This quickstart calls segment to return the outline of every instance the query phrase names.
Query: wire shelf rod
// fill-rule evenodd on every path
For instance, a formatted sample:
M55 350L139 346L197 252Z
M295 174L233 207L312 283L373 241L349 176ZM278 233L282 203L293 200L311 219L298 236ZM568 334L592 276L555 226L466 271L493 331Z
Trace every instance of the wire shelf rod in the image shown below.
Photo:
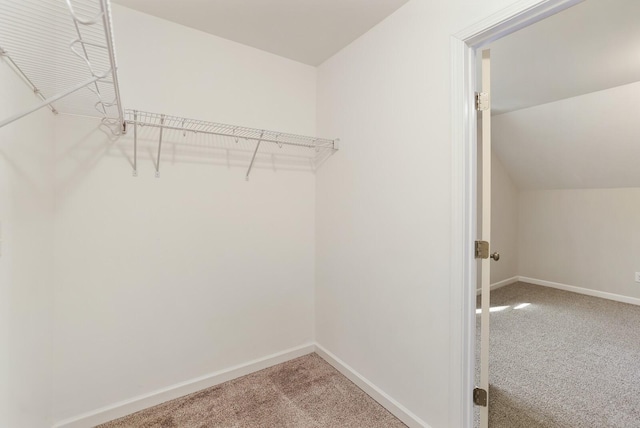
M117 72L117 62L115 56L115 47L113 41L113 33L112 23L109 17L111 13L109 3L105 0L101 0L100 2L102 13L103 24L105 28L105 32L108 46L108 54L112 69L112 77L115 94L115 98L118 111L118 119L124 128L124 113L120 96L119 83ZM124 133L125 129L122 130Z
M24 35L23 31L28 31L32 34L50 37L52 35L64 37L69 35L68 31L57 29L51 29L47 28L47 25L51 25L52 18L43 17L43 19L34 20L31 16L31 22L28 24L22 23L25 17L24 15L6 13L3 11L4 16L14 20L10 28L3 29L3 32L10 34ZM101 39L92 33L89 33L89 38L95 38L95 42ZM60 21L58 25L63 26L66 22ZM28 43L28 40L23 40L22 43Z
M199 131L182 127L171 126L165 124L149 123L139 120L131 120L127 119L125 122L130 125L137 125L145 127L160 128L178 131L183 131L193 133L197 133L227 137L236 138L247 140L268 142L277 144L295 146L309 148L334 148L334 140L328 140L319 144L305 143L300 143L288 141L284 141L267 138L260 138L259 136L243 135L237 135L235 136L228 133L209 131Z
M65 17L69 18L66 9L61 8L57 6L58 0L21 0L17 1L5 0L9 3L21 3L21 8L29 8L36 13L40 12L41 10L45 10L50 12L59 14L66 13ZM78 10L82 9L85 13L88 12L94 12L97 10L94 5L93 7L85 4L80 1L76 1L74 8Z
M8 4L0 4L0 8L6 16L21 17L22 22L28 22L39 21L45 25L45 28L51 27L51 22L55 20L58 23L68 24L69 20L69 13L64 7L48 5L46 2L39 2L37 6L32 5L27 2L20 2L19 9ZM57 28L52 28L57 31L64 31L63 29Z
M70 86L76 83L80 80L83 80L89 77L93 77L89 73L81 74L74 74L66 78L62 79L56 79L55 77L51 77L43 76L30 72L30 68L22 66L22 70L28 70L24 73L40 83L38 84L46 84L42 86L66 87ZM105 83L100 81L96 82Z
M256 140L260 139L263 130L238 126L204 121L171 116L165 116L165 121L163 126L174 130L198 133L205 133L227 137ZM307 147L316 147L331 146L335 144L336 140L326 139L264 130L261 140L281 144L295 144ZM158 126L162 115L140 111L137 111L138 117L137 121L140 126ZM125 115L127 123L133 123L132 117L133 115L132 110L126 110Z
M32 5L28 2L21 2L20 9L10 7L9 5L0 5L0 8L6 16L19 17L24 21L31 22L38 21L45 25L45 28L49 27L52 20L68 23L69 19L69 15L67 11L59 7L52 7L45 2L41 2L36 6ZM64 31L59 29L54 29L58 31Z
M209 135L232 139L237 143L239 139L250 141L256 141L256 145L251 151L252 153L245 178L248 180L251 172L257 160L257 156L260 149L266 142L276 144L281 148L285 146L293 146L298 148L315 149L316 154L322 150L334 152L338 149L338 139L334 140L265 130L205 121L136 110L126 110L124 113L126 126L132 126L134 130L133 141L134 148L133 175L137 176L137 152L139 128L151 128L159 130L159 135L157 153L154 160L156 177L159 177L159 169L161 158L161 151L165 136L165 131L174 131L185 137L187 133ZM314 154L309 161L313 164L316 159L327 156ZM239 146L237 150L250 153L245 146ZM275 156L273 152L268 152L271 156ZM222 150L229 150L223 146ZM284 151L283 156L288 155Z
M24 35L23 31L28 31L32 34L40 35L49 37L55 35L63 37L68 36L68 32L62 29L55 28L51 29L46 27L51 25L53 18L49 16L45 16L41 19L33 19L33 17L29 17L29 24L24 24L26 15L6 13L2 11L3 15L7 18L13 19L11 26L12 27L3 29L3 32ZM89 39L93 39L93 41L103 41L103 39L99 37L99 35L92 32L87 32L82 38ZM66 24L68 20L64 19L57 23L58 26L62 26ZM21 42L25 43L26 41Z

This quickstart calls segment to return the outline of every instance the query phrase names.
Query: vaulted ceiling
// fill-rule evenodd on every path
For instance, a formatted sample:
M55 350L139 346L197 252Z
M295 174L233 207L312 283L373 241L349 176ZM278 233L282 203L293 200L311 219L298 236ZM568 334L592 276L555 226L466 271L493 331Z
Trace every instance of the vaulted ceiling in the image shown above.
M310 65L318 65L349 44L407 2L409 0L178 0L114 0L114 2L133 9L206 32Z
M631 84L494 116L492 131L495 151L518 188L523 189L562 189L640 187L640 109L638 101L640 97L640 82Z
M519 188L526 189L640 187L640 169L637 164L640 154L640 83L640 51L640 0L587 0L577 5L495 42L491 46L492 78L493 138L494 150Z
M640 0L587 0L570 8L490 44L492 65L492 105L495 114L507 112L635 82L640 80Z

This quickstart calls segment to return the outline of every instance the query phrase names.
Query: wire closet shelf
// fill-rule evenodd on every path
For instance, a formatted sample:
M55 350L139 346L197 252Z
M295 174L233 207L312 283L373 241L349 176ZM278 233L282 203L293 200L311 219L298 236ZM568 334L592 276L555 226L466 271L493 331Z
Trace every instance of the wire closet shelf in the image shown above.
M334 151L338 150L339 139L327 139L280 132L234 125L225 124L143 111L127 109L125 113L125 122L128 129L133 129L134 151L133 170L134 176L137 175L137 149L138 127L151 127L160 129L157 154L156 169L156 176L159 176L159 167L163 135L163 130L179 131L185 135L189 133L211 135L233 139L237 143L239 139L257 141L245 178L248 179L261 144L266 143L276 144L280 147L287 146L293 146L313 149L317 152L329 150Z
M54 114L61 113L98 117L117 135L124 133L124 118L119 89L110 7L109 0L1 0L0 5L0 56L22 79L39 99L39 103L8 118L0 118L0 128L41 108L48 107Z

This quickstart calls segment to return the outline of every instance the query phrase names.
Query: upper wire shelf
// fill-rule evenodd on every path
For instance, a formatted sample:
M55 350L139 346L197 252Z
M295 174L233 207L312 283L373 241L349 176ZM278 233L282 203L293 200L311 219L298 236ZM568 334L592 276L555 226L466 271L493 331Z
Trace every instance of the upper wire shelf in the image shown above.
M137 172L137 143L139 127L148 127L160 129L158 144L157 159L155 163L156 171L156 176L159 176L159 168L163 138L163 131L176 131L184 135L188 133L210 135L229 138L235 141L242 140L257 141L245 178L248 179L261 143L271 143L280 147L289 146L312 149L316 152L338 150L339 140L314 137L227 124L218 123L150 112L127 109L125 113L125 122L128 130L133 129L134 151L133 167L135 176Z
M1 127L43 107L48 107L54 113L64 113L100 117L115 135L124 132L123 122L124 118L119 89L109 0L1 0L0 5L0 56L14 69L41 101L37 104L0 122Z

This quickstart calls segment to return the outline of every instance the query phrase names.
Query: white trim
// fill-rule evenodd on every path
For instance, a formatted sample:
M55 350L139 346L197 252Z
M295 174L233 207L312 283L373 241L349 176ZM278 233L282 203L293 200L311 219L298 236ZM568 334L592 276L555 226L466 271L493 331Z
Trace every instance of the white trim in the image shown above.
M314 352L316 347L312 342L304 345L293 348L212 373L148 393L112 404L86 413L54 423L53 428L83 428L90 427L116 419L130 414L197 391L217 385L222 383Z
M585 0L520 0L483 20L463 30L455 35L456 38L463 41L471 48L477 49L543 19L584 1Z
M475 121L475 111L473 107L473 100L468 94L473 90L475 82L475 72L471 72L470 67L474 65L475 52L462 40L451 37L452 63L452 176L452 221L450 289L450 349L451 361L449 375L451 384L449 417L451 427L471 428L473 421L473 408L471 392L474 386L475 358L471 358L475 351L476 264L470 243L475 240L476 230L475 175L475 163L470 163L470 159L475 159L475 127L470 127L471 120Z
M476 162L476 113L472 104L476 71L475 50L479 47L581 2L583 0L521 0L452 36L451 41L452 157L452 217L450 289L450 343L451 361L449 374L451 382L449 418L451 427L471 428L473 424L473 405L471 400L475 368L475 314L476 266L472 254L472 244L475 239L476 217L476 177L474 173Z
M333 354L320 345L316 343L316 353L381 405L391 413L411 428L430 428L430 426L409 410L386 393Z
M605 299L640 306L640 298L636 298L622 295L585 288L549 281L526 277L520 276L519 281L542 286L568 291L576 293Z
M52 428L83 428L90 427L110 421L189 394L217 385L302 356L315 352L322 358L335 368L396 417L412 428L430 428L430 426L413 413L322 346L314 342L274 354L226 369L183 382L145 394L125 400L73 417L55 423Z
M490 285L490 290L492 291L499 288L518 282L520 280L520 276L514 276L501 281L500 281ZM481 289L477 289L475 294L480 295L481 293Z

